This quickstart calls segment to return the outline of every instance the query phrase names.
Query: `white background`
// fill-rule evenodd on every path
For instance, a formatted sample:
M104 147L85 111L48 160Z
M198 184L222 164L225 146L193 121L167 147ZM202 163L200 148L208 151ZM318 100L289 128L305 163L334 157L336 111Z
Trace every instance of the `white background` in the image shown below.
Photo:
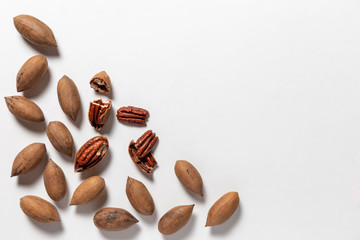
M307 0L173 1L63 1L23 1L0 2L0 47L1 97L16 95L16 74L24 62L33 55L44 54L49 61L49 73L36 88L21 94L36 102L43 110L46 120L45 124L30 124L17 120L7 109L3 99L0 105L1 156L0 165L1 209L0 239L163 239L231 239L354 240L360 237L360 27L360 0ZM92 76L105 69L112 79L113 110L111 118L101 133L109 139L110 149L107 158L91 171L81 174L73 173L73 160L65 157L55 150L46 137L45 128L49 121L59 120L69 128L75 140L76 150L88 139L99 134L88 124L87 115L89 102L99 97L107 98L94 92L88 84ZM45 190L42 177L45 161L32 173L19 177L10 178L12 162L17 153L29 144L38 141L47 145L47 158L51 158L64 170L68 185L68 192L64 200L56 204L61 215L62 223L45 225L34 222L24 215L19 206L19 199L26 194L37 195L52 202ZM59 46L57 50L35 47L24 40L14 28L12 18L19 14L30 14L40 19L52 28ZM136 139L148 129L154 130L161 139L154 153L159 166L150 178L141 173L128 157L127 147L130 140ZM92 219L96 209L109 206L125 208L141 221L126 231L112 233L99 231L93 224ZM204 228L208 208L227 191L239 191L241 205L226 225L212 228ZM58 104L56 92L57 81L65 74L75 81L81 96L82 108L76 124L67 118ZM131 206L125 194L125 186L127 175L139 180L147 186L155 201L156 213L150 217L141 216ZM195 207L192 218L184 228L172 236L164 237L157 231L157 220L168 210L174 206L194 203ZM94 203L82 207L68 206L71 195L80 182L91 175L99 175L106 180L106 193ZM175 160L186 159L195 165L203 177L205 192L204 199L190 194L180 185L173 171ZM133 127L120 124L114 117L118 107L132 105L148 109L151 115L146 127Z

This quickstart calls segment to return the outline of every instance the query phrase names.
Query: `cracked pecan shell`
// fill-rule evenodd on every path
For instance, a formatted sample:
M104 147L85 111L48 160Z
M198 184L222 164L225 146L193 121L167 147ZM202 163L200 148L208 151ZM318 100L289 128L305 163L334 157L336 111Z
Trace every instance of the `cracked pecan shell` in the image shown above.
M146 121L149 115L149 113L148 111L144 109L131 106L127 106L129 107L122 107L117 110L117 118L119 121L127 123L132 124L146 125Z
M91 79L90 84L91 88L93 88L96 92L103 93L109 93L111 89L110 86L111 83L110 78L108 75L105 71L103 71L98 73Z
M109 145L107 138L103 136L96 136L87 141L78 151L75 157L74 171L77 172L82 172L89 169L93 167L97 164L104 158L108 151Z
M157 164L156 160L151 152L158 141L158 138L155 133L152 132L152 130L147 130L135 143L134 140L131 141L128 148L129 154L135 165L143 172L149 175L150 175Z
M90 124L97 130L101 130L104 126L106 123L110 115L110 110L112 105L112 101L110 100L104 101L101 99L97 99L90 103L88 116Z

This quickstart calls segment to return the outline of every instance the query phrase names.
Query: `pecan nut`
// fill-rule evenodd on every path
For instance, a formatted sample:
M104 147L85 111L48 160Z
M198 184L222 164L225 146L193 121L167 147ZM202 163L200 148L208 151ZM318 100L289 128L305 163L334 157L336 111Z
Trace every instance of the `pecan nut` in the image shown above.
M152 132L152 130L147 130L135 143L133 139L129 145L128 151L131 158L136 166L143 172L149 175L151 174L154 168L157 164L157 163L151 151L154 147L158 141L158 138L155 133Z
M109 93L111 89L110 88L110 79L108 75L105 71L103 71L98 73L91 79L90 84L91 88L93 88L96 92L105 93Z
M75 172L82 172L89 169L93 167L97 164L104 158L108 151L109 145L108 140L106 137L102 136L96 136L87 141L78 151L75 157L75 163L74 168Z
M90 124L97 130L101 130L107 121L109 117L112 104L111 100L103 101L101 100L103 99L99 99L92 102L90 102L90 103L88 116Z
M149 115L149 113L148 111L144 109L131 106L127 106L129 107L122 107L117 110L117 119L120 121L127 123L134 124L145 125L146 123L146 121Z
M103 93L109 93L110 91L110 78L105 71L104 71L97 73L90 81L90 87L94 89L96 92Z

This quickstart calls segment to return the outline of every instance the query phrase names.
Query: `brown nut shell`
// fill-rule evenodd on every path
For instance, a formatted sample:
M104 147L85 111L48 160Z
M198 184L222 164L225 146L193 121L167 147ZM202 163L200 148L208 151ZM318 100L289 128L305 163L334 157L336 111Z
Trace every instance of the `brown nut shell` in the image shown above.
M57 88L58 100L63 111L71 120L75 121L79 112L81 104L80 101L80 96L77 88L73 80L68 77L65 74L58 82Z
M25 121L38 123L39 122L43 122L45 119L42 111L39 106L32 101L22 96L8 96L10 97L5 97L6 104L10 112L14 115L20 119Z
M198 171L197 170L190 162L183 160L178 160L175 165L174 169L177 177L184 187L188 189L190 191L200 195L203 196L203 183L202 178Z
M240 200L237 192L228 192L215 202L208 212L207 221L205 227L210 226L214 226L222 224L226 222L233 214L237 208Z
M29 217L35 221L42 223L60 222L61 221L57 209L54 205L47 201L39 197L30 195L27 195L20 199L20 206L23 212Z
M97 92L104 93L108 94L111 90L111 83L110 78L106 72L104 71L98 73L91 79L90 84L91 88L92 88Z
M21 151L18 153L13 162L12 168L11 177L20 175L25 174L31 171L38 166L44 157L46 153L46 149L45 144L41 143L32 143L26 147Z
M108 151L109 147L109 143L107 138L103 136L96 136L87 141L78 151L75 156L74 171L77 172L82 172L92 168L98 164L106 155Z
M98 176L93 176L89 178L88 178L79 185L74 192L74 193L71 200L70 205L83 205L89 203L93 201L102 194L105 188L105 180L102 178Z
M55 201L60 201L65 196L66 192L66 181L64 173L62 169L55 163L50 159L50 161L48 162L44 172L44 184L47 192L50 198Z
M144 215L152 215L154 211L155 207L153 199L151 195L145 185L141 182L137 180L130 177L128 177L126 187L126 194L129 200L129 201L136 211Z
M48 67L48 63L46 57L45 57L41 55L37 55L30 58L23 64L18 73L16 78L16 82L17 92L21 92L32 88L42 79L47 71Z
M74 143L73 138L70 132L66 126L62 123L59 121L53 121L48 124L47 130L46 128L46 133L50 141L56 150L65 154L68 156L72 156L74 147Z
M193 209L195 204L191 205L184 205L175 207L171 209L162 216L158 223L158 231L164 235L169 235L173 234L178 231L187 224L192 214Z
M15 27L20 34L27 40L32 43L36 45L43 46L50 46L57 47L57 44L53 33L51 29L44 23L38 19L32 16L28 15L19 15L13 18L13 19Z
M124 230L139 222L133 215L124 209L118 208L103 208L96 212L95 217L94 215L93 221L96 227L102 230L107 231L117 231Z

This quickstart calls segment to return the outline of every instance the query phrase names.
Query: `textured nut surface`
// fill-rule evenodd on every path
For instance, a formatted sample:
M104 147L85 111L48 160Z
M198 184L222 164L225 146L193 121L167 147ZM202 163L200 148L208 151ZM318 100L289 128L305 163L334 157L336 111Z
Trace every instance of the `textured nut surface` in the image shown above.
M110 111L112 104L111 100L103 101L101 100L103 99L97 99L90 103L88 116L90 124L97 130L101 130L103 128L107 121L110 115Z
M107 138L103 136L96 136L87 141L78 151L75 157L74 171L77 172L81 172L89 169L93 167L99 163L106 155L107 153L109 148L109 144Z
M154 211L155 207L153 199L151 195L145 185L141 182L135 179L128 177L126 187L126 194L129 200L129 201L136 211L144 215L152 215Z
M36 85L44 76L48 68L48 64L47 60L44 56L40 55L36 55L27 60L22 66L19 71L16 78L16 82L17 92L19 92L30 89Z
M203 196L203 183L202 178L198 171L197 170L192 164L187 161L183 160L178 160L175 165L174 169L177 177L184 187L193 192L202 196Z
M183 227L184 227L189 220L192 214L193 209L195 204L191 205L184 205L175 207L171 209L162 216L158 223L158 228L159 232L165 235L169 235L173 234L178 231Z
M96 92L105 93L109 93L111 90L111 83L110 78L106 72L104 71L98 73L91 79L90 84L91 88L93 88Z
M20 199L20 206L22 210L27 216L36 221L42 223L61 222L60 217L57 210L55 206L49 202L39 197L30 195L27 195Z
M5 97L5 101L8 108L11 113L20 119L25 121L32 122L41 122L45 120L43 113L39 106L30 100L22 96L8 96L10 97Z
M157 164L156 160L151 152L154 147L158 141L158 138L155 133L152 132L152 130L148 130L135 142L132 140L129 145L128 150L130 156L135 165L143 172L149 175L150 175Z
M226 222L233 214L237 208L240 200L237 192L228 192L215 202L208 212L207 221L205 226L214 226L222 224Z
M122 122L133 124L144 125L146 125L146 121L149 115L149 113L148 111L144 109L131 106L127 106L129 107L122 107L117 110L117 119Z
M47 130L46 128L46 133L50 141L56 150L65 154L69 156L72 156L74 147L74 143L73 138L70 132L66 126L62 123L59 121L53 121L48 124Z
M81 205L89 203L93 201L98 197L99 197L104 190L105 188L105 180L102 178L98 176L92 176L81 183L75 190L71 200L70 205Z
M124 209L118 208L103 208L96 212L95 217L94 215L93 221L96 227L102 230L107 231L117 231L124 230L139 222L133 215Z
M55 201L60 201L65 196L66 192L66 182L64 173L62 169L55 163L50 159L50 160L47 165L44 172L44 182L45 188L50 198Z
M71 120L75 121L79 112L81 103L80 102L80 96L77 88L73 80L68 77L65 74L58 82L57 88L58 100L63 111Z
M38 166L44 157L46 153L46 149L45 144L41 143L32 143L26 147L21 151L18 153L13 162L12 168L11 177L20 175L25 174L31 171Z
M27 40L32 43L41 46L52 46L57 47L57 44L53 33L51 29L44 23L38 19L32 16L28 15L19 15L13 18L15 27L20 34Z

